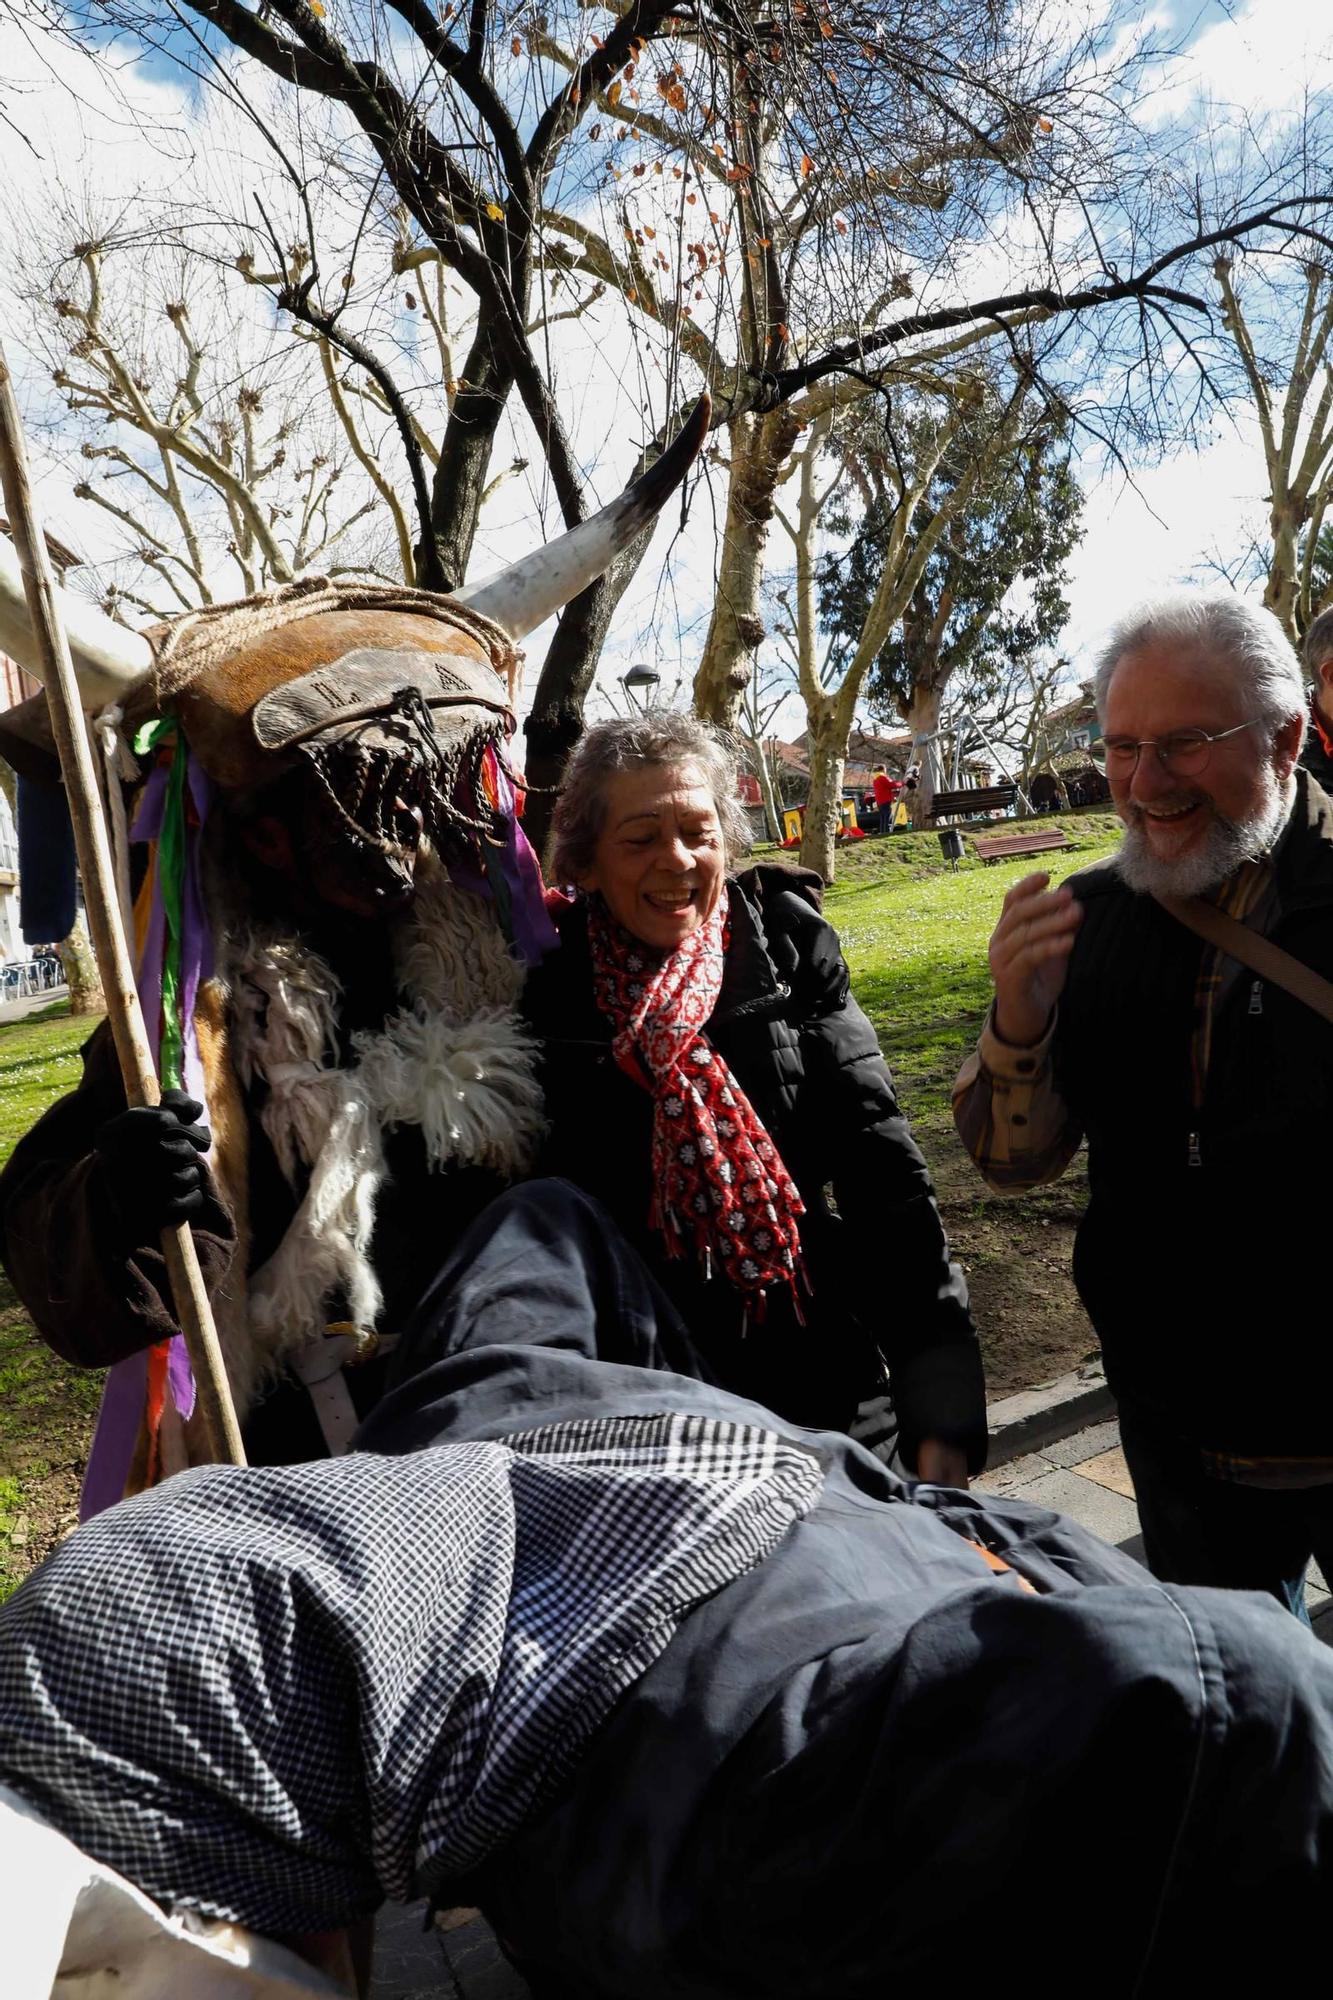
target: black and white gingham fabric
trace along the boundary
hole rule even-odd
[[[664,1648],[687,1610],[765,1558],[817,1497],[822,1476],[811,1454],[769,1432],[713,1419],[667,1416],[591,1420],[390,1459],[361,1454],[299,1467],[199,1469],[95,1518],[66,1542],[0,1611],[0,1776],[70,1838],[158,1899],[277,1934],[334,1928],[388,1896],[434,1894],[496,1847],[549,1795],[611,1705]]]

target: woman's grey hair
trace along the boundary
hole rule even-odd
[[[1305,717],[1306,694],[1299,660],[1274,613],[1227,592],[1180,591],[1149,602],[1129,614],[1114,627],[1096,658],[1093,687],[1098,717],[1104,718],[1110,683],[1117,665],[1126,656],[1160,645],[1179,645],[1226,663],[1259,718],[1273,734],[1292,717]]]
[[[559,884],[576,884],[589,871],[605,819],[607,781],[620,773],[648,766],[665,767],[693,764],[700,768],[710,789],[722,831],[726,865],[730,869],[750,844],[749,825],[737,795],[738,759],[732,743],[723,733],[686,712],[656,709],[639,716],[616,718],[595,725],[582,736],[568,763],[553,818],[552,879]]]

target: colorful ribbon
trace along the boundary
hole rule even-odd
[[[147,724],[134,741],[136,754],[156,754],[130,835],[133,842],[149,844],[148,865],[135,909],[139,997],[158,1074],[164,1088],[180,1088],[206,1102],[194,1016],[199,987],[211,974],[211,934],[206,919],[199,867],[200,838],[211,801],[209,784],[173,719]],[[195,1409],[195,1383],[184,1338],[180,1335],[114,1365],[108,1376],[81,1495],[80,1517],[86,1519],[123,1496],[130,1475],[141,1421],[146,1421],[149,1443],[148,1482],[155,1477],[161,1424],[168,1400],[185,1421]]]
[[[452,846],[446,857],[450,877],[456,889],[491,900],[506,940],[515,947],[525,966],[534,966],[559,943],[546,906],[540,864],[519,822],[515,785],[504,755],[488,744],[481,761],[481,789],[494,817],[495,837],[474,839],[468,852]]]

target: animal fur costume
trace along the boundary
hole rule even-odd
[[[703,404],[667,454],[610,509],[478,590],[447,599],[403,589],[311,579],[136,636],[71,606],[71,651],[112,760],[133,740],[150,765],[135,832],[148,839],[149,867],[134,912],[148,1026],[162,1029],[163,1076],[204,1099],[212,1135],[204,1215],[191,1219],[249,1452],[268,1461],[308,1457],[321,1448],[304,1395],[273,1387],[300,1378],[317,1405],[326,1445],[339,1450],[379,1391],[377,1348],[389,1340],[463,1228],[500,1187],[527,1171],[543,1122],[532,1047],[515,1011],[525,967],[547,944],[539,871],[517,825],[507,756],[520,637],[597,575],[677,485],[707,430]],[[120,1241],[94,1135],[125,1103],[105,1029],[85,1050],[85,1082],[22,1139],[0,1181],[0,1251],[37,1328],[58,1352],[83,1365],[113,1364],[84,1496],[88,1513],[202,1453],[192,1417],[193,1387],[157,1244]],[[0,644],[26,661],[12,590],[0,572]],[[8,718],[2,753],[32,771],[31,754]],[[107,656],[135,647],[125,683],[109,688]],[[283,867],[264,848],[276,829],[284,836]],[[150,741],[142,725],[170,718]]]

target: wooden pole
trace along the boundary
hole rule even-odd
[[[72,820],[89,926],[128,1102],[132,1106],[157,1104],[161,1092],[140,1006],[121,916],[106,829],[81,701],[59,612],[46,546],[33,505],[22,424],[5,355],[0,345],[0,478],[9,524],[20,566]],[[200,1412],[213,1458],[243,1465],[245,1457],[217,1334],[188,1223],[164,1229],[161,1241],[176,1312],[192,1363]]]

